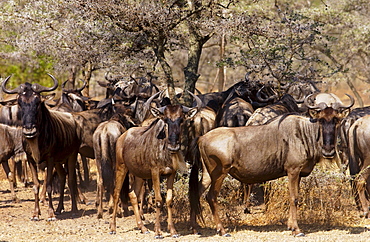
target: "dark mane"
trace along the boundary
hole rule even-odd
[[[43,143],[49,145],[47,146],[57,145],[59,150],[64,148],[62,147],[67,147],[76,142],[76,126],[72,117],[69,113],[63,112],[55,111],[48,109],[44,103],[43,103],[41,107],[40,117],[38,117],[42,120],[41,122],[44,126],[40,135],[40,139],[42,139]]]

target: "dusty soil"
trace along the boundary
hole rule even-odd
[[[117,235],[109,235],[109,228],[110,216],[106,211],[103,219],[97,219],[95,205],[95,180],[87,190],[86,188],[85,194],[89,202],[88,204],[79,204],[79,214],[73,217],[70,211],[70,201],[67,193],[65,205],[66,211],[57,217],[57,221],[47,222],[47,208],[42,205],[41,220],[36,222],[30,220],[34,205],[32,188],[26,188],[19,183],[16,193],[21,202],[13,203],[10,196],[8,180],[0,179],[0,241],[154,241],[153,225],[154,223],[154,214],[147,214],[146,216],[148,229],[152,232],[149,234],[142,234],[136,229],[134,216],[117,219]],[[248,224],[229,229],[231,236],[227,238],[216,235],[213,227],[206,227],[202,229],[202,235],[191,235],[187,223],[177,223],[176,228],[181,235],[179,238],[171,238],[168,233],[164,233],[164,241],[280,241],[370,241],[370,220],[362,220],[352,226],[342,227],[325,227],[313,224],[305,224],[300,222],[301,229],[306,233],[306,237],[293,237],[289,231],[287,231],[284,223],[259,226]],[[245,216],[263,216],[263,213],[253,213]],[[163,222],[163,229],[165,229],[165,222]],[[57,204],[55,199],[54,203],[56,208]]]

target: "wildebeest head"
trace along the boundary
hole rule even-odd
[[[353,97],[347,94],[346,95],[350,98],[351,102],[349,105],[345,106],[337,96],[333,94],[323,93],[319,93],[315,94],[312,94],[307,97],[304,102],[309,109],[309,114],[312,119],[320,122],[323,140],[322,153],[325,158],[333,158],[335,153],[335,146],[337,134],[336,133],[341,120],[347,116],[350,108],[354,105],[354,101]],[[309,104],[309,100],[314,97],[313,104]]]
[[[78,112],[86,110],[87,108],[84,101],[88,101],[89,98],[82,95],[82,90],[87,86],[87,82],[85,80],[81,80],[83,83],[82,87],[69,89],[65,88],[66,83],[67,85],[68,80],[61,84],[62,90],[62,95],[61,93],[60,103],[64,103],[70,107],[71,107],[73,111]]]
[[[27,82],[21,85],[14,89],[10,90],[6,89],[6,85],[9,80],[11,76],[7,77],[2,84],[2,89],[5,93],[12,94],[18,93],[17,101],[19,106],[21,110],[23,133],[26,138],[33,138],[37,136],[38,132],[38,120],[41,107],[43,102],[43,98],[40,93],[43,92],[49,92],[55,90],[58,86],[58,82],[51,74],[47,74],[53,79],[54,85],[48,88],[36,83],[32,84]]]
[[[195,99],[197,103],[197,106],[192,108],[180,105],[168,105],[158,108],[150,106],[150,110],[152,114],[156,117],[161,119],[166,124],[164,130],[161,131],[159,137],[157,138],[161,139],[167,138],[167,148],[173,152],[177,152],[180,148],[181,139],[180,134],[182,133],[182,129],[184,121],[191,118],[195,116],[202,104],[201,100],[193,94],[189,92]],[[146,105],[150,105],[151,101],[164,92],[162,91],[153,95],[146,103]]]

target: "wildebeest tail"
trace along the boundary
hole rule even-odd
[[[122,204],[123,209],[126,209],[128,207],[129,195],[128,196],[129,190],[129,174],[127,173],[121,190],[120,193],[120,197]]]
[[[113,167],[113,165],[110,160],[103,156],[101,159],[101,166],[103,182],[104,187],[105,187],[109,194],[111,194],[113,193],[114,185],[114,181],[115,175]]]
[[[199,172],[201,168],[200,155],[199,149],[197,144],[198,138],[194,139],[196,140],[193,140],[191,149],[193,156],[193,161],[189,182],[189,199],[191,211],[191,216],[194,216],[199,218],[204,222],[201,211],[200,199],[199,188],[200,182],[198,178],[199,176]]]
[[[353,131],[351,136],[350,134],[348,139],[349,151],[349,155],[348,160],[349,158],[348,165],[351,177],[350,182],[358,211],[359,210],[361,210],[361,204],[359,196],[358,189],[356,186],[356,182],[355,182],[361,170],[359,162],[360,162],[359,157],[357,156],[361,156],[359,149],[357,149],[357,127],[353,125]]]

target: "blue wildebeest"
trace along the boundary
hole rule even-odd
[[[64,87],[68,81],[68,80],[61,85],[62,89],[62,93],[60,98],[56,100],[54,105],[52,105],[53,109],[59,111],[73,112],[77,112],[87,110],[87,107],[85,103],[90,98],[83,96],[82,91],[86,86],[88,82],[81,80],[83,83],[82,87],[78,88],[72,88],[68,89]]]
[[[363,107],[355,108],[350,112],[348,116],[341,121],[341,124],[339,129],[339,133],[338,135],[340,138],[338,142],[337,149],[338,163],[340,164],[343,171],[347,170],[348,166],[349,158],[349,143],[348,139],[349,135],[349,130],[353,123],[358,119],[365,116],[370,114],[370,106],[366,106],[368,107]]]
[[[11,157],[20,155],[24,153],[22,142],[22,129],[18,127],[14,127],[4,124],[0,124],[0,140],[1,138],[0,147],[0,162],[2,165],[9,181],[12,199],[13,201],[17,202],[20,200],[16,196],[14,189],[16,185],[15,168],[15,159],[11,159]]]
[[[114,185],[114,178],[116,163],[116,141],[127,129],[136,125],[126,113],[126,110],[118,110],[112,117],[110,120],[100,123],[93,134],[93,144],[97,170],[97,186],[96,205],[98,209],[97,214],[98,219],[103,217],[103,196],[106,190],[107,196],[107,200],[109,200],[109,209],[112,210],[113,201],[112,197]]]
[[[246,75],[245,80],[238,82],[230,87],[226,90],[221,92],[214,92],[202,94],[197,95],[201,100],[204,105],[210,107],[211,107],[217,114],[227,99],[231,99],[231,97],[240,97],[251,104],[252,104],[254,110],[255,108],[261,107],[274,102],[277,97],[273,87],[270,85],[264,85],[257,81],[253,81],[249,80]]]
[[[5,170],[6,168],[6,173],[8,173],[9,167],[8,163],[10,162],[10,170],[14,176],[13,170],[15,165],[17,174],[17,175],[27,188],[29,184],[27,169],[27,162],[24,151],[22,145],[22,135],[18,135],[19,131],[19,126],[22,126],[21,118],[18,106],[16,103],[16,99],[12,99],[7,101],[1,101],[0,114],[0,123],[5,125],[2,125],[2,129],[11,137],[13,145],[4,139],[3,149],[1,149],[6,156],[8,156],[9,152],[16,154],[8,161],[3,164]],[[10,151],[9,147],[12,147],[16,150]],[[16,179],[14,179],[15,185],[16,183]]]
[[[253,184],[288,176],[288,182],[290,197],[290,208],[288,222],[288,229],[292,230],[294,235],[304,235],[298,226],[297,219],[297,207],[300,178],[310,174],[314,166],[322,157],[333,158],[335,153],[336,130],[341,119],[348,113],[348,109],[354,104],[354,100],[351,96],[351,104],[346,106],[333,94],[319,93],[305,99],[306,104],[309,109],[310,117],[306,117],[298,115],[290,115],[277,118],[266,125],[238,127],[233,128],[223,127],[214,129],[199,138],[194,149],[196,159],[191,172],[189,184],[189,191],[191,207],[190,225],[195,233],[198,226],[196,219],[200,215],[201,209],[199,199],[201,194],[210,186],[206,198],[211,208],[217,232],[224,236],[230,236],[226,232],[219,217],[219,211],[217,199],[224,178],[229,174],[236,179],[246,184]],[[201,181],[198,181],[199,168],[202,168],[203,173]]]
[[[150,107],[150,110],[156,119],[148,127],[134,127],[129,129],[118,138],[116,145],[116,172],[115,187],[113,197],[114,203],[114,207],[110,229],[111,233],[116,233],[116,217],[118,201],[123,182],[128,172],[135,177],[143,179],[152,179],[156,205],[156,220],[154,228],[156,238],[162,238],[160,222],[160,211],[162,204],[162,199],[160,189],[160,176],[167,176],[167,193],[166,200],[168,216],[168,228],[173,238],[178,236],[172,220],[172,192],[174,180],[177,170],[187,170],[184,160],[181,157],[180,145],[182,124],[185,120],[193,117],[197,113],[198,107],[190,108],[180,105],[167,105],[160,108]],[[148,231],[144,225],[138,209],[138,203],[135,191],[131,189],[129,195],[131,203],[133,206],[138,228],[144,233]],[[161,93],[156,93],[154,97],[159,95]],[[192,94],[194,98],[198,98]]]
[[[77,210],[76,196],[77,192],[76,175],[75,169],[77,156],[81,142],[79,135],[81,132],[73,116],[69,113],[50,110],[46,105],[41,94],[43,92],[49,92],[54,90],[58,87],[58,82],[53,76],[49,74],[53,81],[53,87],[45,87],[36,83],[32,84],[27,82],[11,90],[6,88],[6,86],[11,76],[7,77],[2,84],[2,89],[5,93],[12,94],[18,94],[17,99],[18,104],[21,111],[22,130],[25,141],[25,151],[30,165],[34,183],[35,207],[32,217],[33,220],[38,220],[41,213],[39,206],[39,189],[40,185],[37,174],[37,165],[42,162],[46,162],[47,168],[47,191],[49,198],[49,203],[48,216],[50,220],[55,220],[55,214],[52,202],[51,185],[53,168],[55,167],[61,179],[61,192],[59,200],[59,205],[55,212],[60,212],[63,208],[63,202],[65,182],[65,174],[62,164],[67,162],[69,170],[68,181],[71,194],[72,206],[72,212],[76,214]]]
[[[348,133],[348,138],[349,160],[348,165],[350,173],[352,179],[351,181],[356,203],[359,209],[364,213],[362,214],[365,218],[369,218],[370,194],[370,115],[367,115],[358,119],[350,127]]]

